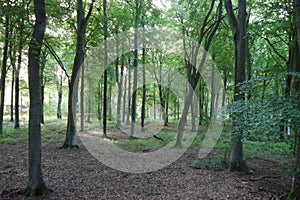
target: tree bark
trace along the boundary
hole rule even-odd
[[[42,107],[41,98],[41,91],[40,68],[39,61],[42,43],[46,26],[46,19],[45,4],[44,0],[34,0],[34,12],[36,17],[34,29],[31,40],[29,46],[29,57],[28,66],[29,86],[30,99],[29,122],[29,128],[28,132],[29,136],[29,179],[27,187],[25,190],[25,194],[32,196],[40,195],[44,195],[49,192],[45,185],[43,178],[42,172],[41,155],[41,111]]]
[[[207,55],[207,53],[210,47],[213,37],[215,34],[218,28],[221,21],[222,13],[222,4],[223,4],[222,0],[220,0],[217,11],[217,16],[216,20],[214,24],[208,28],[207,26],[207,21],[211,14],[214,7],[214,5],[215,1],[212,1],[210,10],[208,12],[202,26],[202,30],[201,32],[203,33],[205,28],[206,28],[210,29],[209,30],[207,35],[203,34],[200,34],[199,36],[197,45],[196,50],[193,51],[193,57],[192,64],[193,65],[189,67],[192,67],[191,72],[188,76],[188,80],[191,86],[191,87],[188,88],[187,94],[185,97],[183,112],[182,112],[176,139],[175,147],[181,147],[181,143],[183,136],[183,132],[187,119],[187,117],[190,105],[191,105],[194,91],[198,83],[200,76],[200,74],[203,68],[206,61]],[[202,41],[206,36],[206,40],[204,46],[204,50],[199,64],[196,63],[198,55],[201,45]]]
[[[58,97],[57,112],[57,119],[62,119],[62,113],[61,109],[62,99],[62,85],[63,79],[62,81],[62,76],[60,73],[57,77],[58,81],[57,79],[57,87]]]
[[[3,56],[2,65],[0,85],[1,92],[0,103],[0,134],[2,134],[3,130],[3,121],[5,97],[5,83],[7,67],[8,51],[9,43],[10,31],[9,22],[10,24],[9,17],[10,16],[6,16],[5,19],[5,40],[3,50]]]
[[[15,120],[14,127],[15,129],[19,129],[20,126],[19,121],[19,101],[20,95],[19,78],[21,68],[22,58],[22,51],[24,43],[23,36],[23,32],[24,22],[23,18],[21,23],[20,30],[20,38],[18,50],[18,63],[17,67],[15,71]]]
[[[299,125],[295,125],[295,135],[296,141],[295,139],[296,153],[296,158],[294,170],[295,174],[293,175],[292,186],[291,190],[289,194],[288,199],[300,199],[300,176],[299,172],[300,166],[300,129]],[[300,73],[300,63],[299,59],[300,51],[300,0],[294,0],[295,9],[296,13],[296,25],[297,33],[298,49],[296,50],[294,58],[295,62],[295,71],[299,73]],[[294,87],[296,92],[300,92],[300,82],[299,78],[295,80]],[[300,107],[300,103],[298,100],[298,107]]]
[[[12,74],[11,91],[11,97],[10,114],[10,121],[13,122],[14,120],[14,93],[15,79],[16,63],[16,51],[17,50],[13,49],[13,42],[11,39],[10,44],[10,60],[12,68]],[[13,29],[12,27],[11,30],[11,34],[14,34]],[[14,40],[15,40],[15,37],[11,38]]]
[[[234,97],[234,101],[243,101],[245,98],[245,94],[240,89],[241,85],[245,80],[246,48],[246,22],[247,24],[246,17],[247,13],[246,12],[246,0],[238,0],[238,17],[235,16],[233,9],[231,0],[225,0],[225,6],[228,18],[232,32],[234,40],[235,48],[235,78]],[[248,168],[246,164],[243,152],[243,145],[242,141],[243,135],[243,131],[238,126],[239,118],[242,117],[240,113],[235,113],[233,116],[233,128],[231,136],[231,151],[230,170],[233,171],[235,170],[240,171],[248,171]]]
[[[145,113],[146,105],[146,73],[145,64],[146,50],[147,49],[143,48],[142,57],[143,66],[142,67],[143,72],[142,75],[143,79],[143,83],[142,100],[141,117],[141,123],[142,131],[144,131],[146,112]]]
[[[107,8],[106,4],[107,4],[106,0],[103,0],[103,11],[104,23],[103,22],[104,29],[104,81],[103,100],[103,137],[107,137],[107,132],[106,134],[107,128],[107,102],[108,104],[107,97],[108,99],[107,90],[108,87],[107,82],[107,61],[108,57],[107,46],[108,28],[107,14],[106,10]]]
[[[138,28],[140,24],[140,16],[141,12],[140,8],[140,4],[139,0],[135,0],[135,24],[134,43],[134,62],[133,67],[134,71],[133,78],[133,90],[131,106],[131,137],[136,137],[136,120],[137,112],[136,114],[137,102],[136,104],[137,98],[137,93],[138,65],[138,50],[139,52],[138,45]]]
[[[73,68],[71,78],[69,81],[68,105],[68,113],[67,130],[65,140],[62,148],[69,148],[78,147],[77,143],[76,114],[76,109],[78,97],[78,75],[81,65],[83,64],[85,51],[85,46],[86,42],[85,38],[86,28],[88,20],[91,15],[94,3],[94,0],[90,5],[89,10],[86,17],[84,15],[83,0],[77,0],[77,23],[76,46],[76,54],[74,60]]]
[[[81,69],[81,79],[80,96],[80,131],[84,131],[84,120],[85,116],[84,109],[84,83],[85,79],[84,76],[84,72],[85,68],[83,63]]]

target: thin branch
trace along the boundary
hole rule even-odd
[[[52,46],[50,45],[46,39],[44,39],[44,43],[46,48],[50,51],[51,54],[55,59],[61,68],[64,72],[66,76],[68,79],[69,80],[70,78],[65,68],[63,63],[57,54],[54,50]]]
[[[228,19],[229,22],[234,38],[237,32],[237,29],[238,25],[237,20],[235,16],[231,0],[225,0],[225,6],[228,18]]]
[[[92,13],[92,12],[94,5],[94,0],[92,0],[91,4],[90,5],[89,10],[85,18],[84,17],[84,22],[82,23],[87,23],[87,22],[89,19]]]
[[[267,37],[263,36],[256,31],[255,32],[256,34],[267,42],[278,57],[279,57],[286,63],[288,63],[288,61],[284,56],[280,54],[278,50],[277,50],[272,42]]]

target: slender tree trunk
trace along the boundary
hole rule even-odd
[[[10,41],[10,60],[12,68],[12,74],[11,91],[11,98],[10,113],[11,117],[10,115],[10,121],[13,122],[14,120],[14,93],[15,79],[16,63],[16,50],[13,49],[13,41]],[[13,30],[11,30],[11,31],[14,35]],[[15,37],[12,39],[15,40]]]
[[[122,120],[123,124],[125,122],[126,112],[126,102],[127,92],[126,88],[127,84],[127,75],[122,76],[124,77],[124,87],[125,85],[124,89],[123,102],[123,109]],[[123,59],[125,59],[125,56],[124,58],[123,57],[122,55],[122,60],[124,61],[122,62],[126,61],[124,60]]]
[[[84,72],[85,68],[83,63],[82,65],[81,70],[81,80],[80,101],[80,131],[84,131],[84,120],[85,116],[84,111],[84,84],[85,79],[84,76],[85,75]]]
[[[29,196],[43,195],[49,192],[45,185],[43,178],[42,172],[41,149],[41,111],[42,107],[41,98],[41,87],[39,59],[46,26],[46,19],[45,4],[44,0],[34,0],[35,23],[34,29],[31,40],[29,46],[29,57],[28,66],[29,86],[30,99],[29,122],[29,128],[28,132],[29,136],[29,179],[27,187],[25,190],[26,194],[31,195]]]
[[[131,93],[131,70],[129,69],[131,62],[129,58],[128,76],[128,96],[127,94],[128,99],[127,114],[126,112],[127,116],[126,124],[129,125],[130,123],[130,116],[131,104],[132,106],[131,101],[131,95],[130,97]]]
[[[145,119],[146,111],[145,113],[146,105],[146,73],[145,64],[146,50],[147,49],[143,48],[142,57],[143,67],[142,65],[143,75],[142,73],[143,79],[143,86],[142,101],[141,118],[141,123],[142,131],[144,131]]]
[[[18,56],[17,67],[15,71],[15,107],[14,105],[15,113],[15,120],[14,127],[15,129],[19,129],[20,125],[19,118],[19,113],[20,115],[19,109],[20,105],[19,104],[20,96],[19,77],[21,68],[22,58],[22,52],[25,41],[24,38],[24,26],[25,26],[24,22],[24,18],[22,18],[19,30],[19,41],[18,52]],[[22,106],[22,101],[21,104]]]
[[[62,113],[61,109],[62,99],[62,80],[63,82],[62,78],[63,78],[61,74],[59,74],[57,78],[58,78],[57,83],[58,100],[57,109],[57,119],[62,119]]]
[[[5,94],[5,87],[6,77],[7,65],[8,53],[9,41],[10,33],[9,18],[7,15],[5,18],[5,40],[3,50],[3,56],[2,65],[0,85],[1,92],[0,107],[0,134],[2,134],[3,130],[3,118],[4,112]]]
[[[224,72],[223,86],[222,97],[222,108],[224,108],[226,103],[226,96],[227,80],[227,72]],[[223,116],[222,119],[222,123],[225,127],[225,116]]]
[[[105,0],[103,0],[103,10],[104,24],[103,22],[104,30],[104,80],[103,99],[103,137],[107,137],[107,98],[108,98],[107,91],[108,87],[107,82],[107,64],[108,54],[107,49],[108,51],[107,44],[108,30],[107,11],[106,13],[107,5],[107,1]]]
[[[187,117],[190,105],[191,105],[194,91],[198,83],[200,76],[200,74],[203,68],[206,61],[207,55],[207,51],[209,50],[211,42],[218,28],[221,21],[222,11],[222,0],[220,0],[218,7],[217,18],[214,25],[211,28],[208,32],[209,32],[207,36],[206,41],[204,46],[204,50],[202,54],[201,60],[199,64],[198,65],[196,61],[199,55],[198,55],[201,45],[201,40],[202,42],[206,34],[201,34],[198,39],[198,43],[196,48],[193,52],[192,68],[190,71],[192,72],[188,75],[188,80],[191,86],[192,87],[189,87],[188,91],[185,97],[183,112],[182,112],[176,139],[175,147],[181,147],[182,137],[183,139],[183,133],[184,127],[187,121]],[[211,7],[206,16],[206,19],[208,19],[214,7],[215,1],[211,1]],[[207,21],[203,21],[203,28],[204,30],[207,25]]]
[[[134,71],[133,78],[133,90],[131,108],[131,137],[135,137],[136,135],[136,120],[137,112],[136,114],[137,102],[137,91],[138,71],[138,53],[139,49],[138,42],[138,29],[140,22],[140,14],[141,10],[140,8],[140,4],[139,0],[135,0],[135,25],[134,44],[134,63],[133,67]]]
[[[76,108],[78,100],[78,75],[81,65],[83,64],[85,51],[85,35],[87,23],[93,9],[94,1],[92,0],[88,13],[86,17],[84,17],[84,13],[83,2],[82,0],[77,0],[77,23],[76,54],[74,60],[73,68],[71,78],[69,82],[68,106],[68,113],[67,130],[65,140],[62,148],[69,148],[78,147],[77,142],[76,116],[76,112],[77,108]]]
[[[163,89],[162,80],[162,59],[160,55],[159,64],[159,73],[158,86],[159,92],[160,108],[162,118],[164,121],[164,125],[167,126],[166,120],[165,105],[165,101]]]
[[[210,123],[209,127],[212,128],[214,124],[215,106],[215,85],[214,81],[215,79],[215,66],[216,65],[212,64],[212,76],[211,81],[212,79],[211,84],[211,98],[210,113]],[[214,61],[214,58],[213,59]]]
[[[122,108],[122,96],[123,88],[124,70],[124,65],[125,57],[124,53],[121,57],[121,61],[120,78],[119,76],[117,82],[118,86],[118,90],[117,105],[117,126],[120,127],[122,126],[122,118],[121,114]],[[118,64],[116,64],[116,74],[118,70]],[[117,52],[119,49],[117,44],[117,46]],[[118,55],[118,52],[117,53]],[[125,83],[126,85],[126,82]]]
[[[41,59],[40,67],[40,71],[41,75],[40,73],[41,83],[41,101],[42,105],[41,112],[41,124],[44,124],[44,92],[45,88],[46,80],[44,77],[44,73],[46,62],[46,51],[42,51],[40,58],[41,57],[40,61]]]

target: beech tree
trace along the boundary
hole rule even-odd
[[[241,85],[245,80],[245,75],[246,53],[246,15],[247,17],[246,8],[246,0],[238,0],[238,17],[235,16],[231,0],[225,0],[225,6],[234,41],[235,53],[235,78],[234,97],[234,101],[243,101],[245,97],[245,93],[240,90]],[[242,140],[243,136],[243,130],[238,128],[237,124],[240,116],[241,118],[241,113],[235,113],[233,117],[233,128],[231,136],[231,159],[230,170],[234,170],[243,171],[248,170],[245,160],[243,152],[243,144]]]
[[[76,55],[75,55],[71,78],[69,81],[68,105],[68,111],[67,130],[65,140],[62,148],[69,148],[78,147],[76,138],[77,134],[76,121],[76,106],[78,98],[78,75],[80,68],[84,61],[85,49],[86,41],[85,36],[87,24],[92,12],[94,4],[94,0],[91,3],[86,17],[82,0],[77,0],[77,17],[76,38]]]
[[[296,141],[295,139],[296,145],[296,158],[294,170],[294,174],[292,182],[292,186],[288,199],[299,199],[300,197],[300,176],[299,172],[300,166],[300,127],[296,124],[295,131],[295,135]],[[300,53],[300,4],[300,0],[294,0],[295,12],[296,18],[295,22],[296,24],[295,26],[297,31],[298,51],[298,56]],[[299,93],[300,91],[300,82],[299,77],[295,82],[295,91]],[[296,57],[297,62],[296,67],[296,72],[300,73],[300,64],[299,57]],[[298,107],[300,107],[300,103],[298,99]]]
[[[212,40],[218,28],[222,18],[222,7],[224,1],[220,0],[216,10],[216,17],[213,16],[213,12],[215,7],[216,0],[213,0],[210,5],[209,9],[205,15],[204,19],[199,27],[196,27],[196,33],[197,31],[196,39],[197,41],[194,47],[190,49],[186,48],[187,46],[192,44],[186,44],[190,41],[186,41],[186,37],[188,33],[187,27],[184,27],[184,13],[179,13],[179,15],[183,28],[182,27],[184,45],[185,49],[184,48],[185,54],[185,65],[187,73],[188,81],[191,86],[188,90],[184,102],[184,106],[179,124],[176,141],[175,147],[181,147],[181,144],[183,136],[183,132],[187,119],[188,112],[193,98],[193,93],[198,84],[200,78],[200,74],[203,68],[207,58],[207,53],[210,48]],[[198,56],[200,49],[201,45],[204,45],[204,51],[199,63],[197,63]]]
[[[25,189],[25,193],[31,196],[42,195],[47,194],[49,191],[46,186],[44,182],[42,173],[41,154],[41,109],[42,111],[41,92],[40,67],[39,61],[46,25],[46,17],[45,4],[44,0],[34,0],[34,4],[35,22],[34,29],[29,46],[28,65],[29,89],[30,98],[29,119],[29,128],[28,132],[29,136],[29,178],[27,188]]]

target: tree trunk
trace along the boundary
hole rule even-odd
[[[42,43],[46,26],[46,18],[45,5],[44,0],[34,0],[35,23],[34,29],[31,40],[29,46],[29,57],[28,66],[29,86],[30,99],[29,120],[29,128],[28,132],[29,136],[29,179],[27,187],[25,190],[25,194],[32,196],[40,195],[44,195],[49,192],[45,185],[43,178],[42,172],[41,155],[41,114],[42,105],[41,100],[41,89],[40,70],[39,61]]]
[[[17,50],[13,49],[13,41],[10,41],[10,60],[12,68],[12,74],[11,91],[11,97],[10,114],[10,121],[13,122],[14,120],[14,93],[15,79],[16,63],[16,51]],[[13,29],[11,29],[11,33],[13,33]],[[15,40],[15,36],[14,38],[11,39]]]
[[[126,124],[129,125],[130,123],[130,118],[131,102],[131,71],[130,69],[131,61],[129,57],[128,62],[128,92],[127,96],[128,98],[127,102],[128,104],[127,109],[127,113],[126,111],[127,117]]]
[[[44,73],[46,62],[46,51],[42,51],[41,53],[40,66],[40,71],[41,75],[40,73],[41,85],[41,101],[42,105],[41,112],[41,124],[44,124],[44,92],[45,88],[46,80],[44,77]]]
[[[127,76],[123,74],[124,82],[124,88],[123,103],[123,107],[122,120],[123,124],[125,122],[126,112],[126,100],[127,92],[126,88],[127,84]],[[124,64],[125,60],[125,56],[123,54],[122,56],[122,61],[123,59],[122,63]]]
[[[122,126],[122,119],[121,115],[122,107],[122,98],[123,86],[124,70],[124,66],[125,56],[123,53],[121,57],[121,61],[120,78],[119,76],[117,80],[118,88],[117,105],[117,126],[120,127]],[[116,64],[116,74],[118,70],[118,64]],[[117,54],[119,54],[119,49],[117,44]]]
[[[80,90],[81,88],[80,93],[80,131],[84,131],[84,116],[85,118],[84,109],[84,80],[85,82],[84,73],[85,68],[83,63],[81,69],[81,85]]]
[[[62,85],[63,79],[62,81],[62,76],[60,73],[57,78],[58,78],[57,83],[58,100],[57,109],[57,119],[62,119],[62,113],[61,109],[62,99]]]
[[[107,5],[107,1],[105,0],[103,0],[103,11],[104,23],[103,22],[104,29],[104,81],[103,100],[103,137],[107,137],[107,132],[106,134],[107,128],[107,102],[108,104],[107,97],[108,99],[107,90],[108,89],[107,80],[108,76],[107,71],[108,66],[107,64],[108,54],[107,49],[108,51],[107,44],[108,30],[107,11],[106,13]]]
[[[19,44],[18,51],[18,63],[17,67],[15,71],[15,120],[14,127],[15,129],[19,129],[20,124],[19,123],[19,98],[20,94],[19,83],[19,78],[21,66],[22,60],[22,51],[24,43],[24,38],[23,40],[24,35],[23,31],[24,25],[24,19],[22,18],[20,26]]]
[[[85,51],[85,35],[87,22],[91,14],[94,4],[93,0],[90,6],[88,13],[86,17],[84,17],[84,11],[83,4],[82,0],[77,0],[77,23],[76,54],[74,60],[73,68],[71,78],[69,82],[68,106],[68,113],[67,130],[65,140],[62,148],[69,148],[78,147],[77,143],[76,114],[76,109],[78,97],[78,75],[80,68],[83,63]]]
[[[188,90],[187,94],[185,97],[183,112],[182,112],[176,139],[175,147],[181,147],[181,143],[183,136],[183,132],[187,119],[187,117],[190,105],[191,105],[194,91],[198,83],[200,76],[200,74],[205,64],[207,56],[207,53],[210,47],[213,37],[215,34],[218,28],[221,21],[222,11],[222,0],[220,0],[218,7],[217,17],[215,23],[211,26],[210,27],[208,32],[206,36],[204,33],[199,35],[198,42],[196,47],[194,51],[192,51],[192,58],[193,56],[192,62],[185,66],[190,67],[190,72],[188,68],[188,80],[191,86]],[[202,42],[205,37],[205,41],[204,50],[199,64],[197,64],[197,59],[199,55],[198,54],[201,46],[201,42]],[[208,12],[206,16],[206,20],[209,20],[208,19],[211,14],[214,7],[215,1],[213,1],[212,0],[210,9]],[[207,25],[207,21],[204,21],[202,26],[202,30],[204,30],[208,24]],[[185,51],[186,53],[186,48]]]
[[[141,115],[141,123],[142,131],[144,131],[145,119],[146,111],[145,113],[146,105],[146,72],[145,65],[146,49],[144,48],[143,47],[142,58],[143,67],[142,65],[143,74],[142,72],[143,80],[142,102]]]
[[[238,17],[235,16],[233,9],[231,0],[225,0],[225,5],[227,13],[228,18],[232,32],[234,40],[235,48],[235,80],[234,97],[234,101],[239,101],[245,99],[245,94],[240,91],[241,84],[245,81],[246,47],[246,15],[246,0],[238,0]],[[233,128],[231,136],[231,152],[230,169],[231,171],[235,170],[240,171],[249,171],[245,161],[243,153],[243,145],[242,141],[243,135],[243,131],[238,127],[239,118],[244,116],[239,113],[235,113],[233,117]]]
[[[214,119],[215,111],[215,82],[214,84],[215,76],[215,66],[216,65],[212,64],[212,71],[211,86],[211,98],[210,113],[210,123],[209,127],[212,128],[214,123],[215,117]],[[214,61],[214,56],[213,59]]]
[[[131,108],[131,137],[135,137],[136,135],[136,118],[137,112],[136,114],[137,102],[136,104],[137,98],[137,91],[138,71],[138,52],[139,48],[138,43],[138,29],[140,22],[140,14],[141,10],[140,8],[140,4],[139,0],[135,0],[135,24],[134,43],[134,63],[133,67],[134,71],[133,80],[133,90]]]
[[[5,18],[5,40],[3,50],[3,56],[2,65],[0,85],[1,92],[0,103],[0,134],[2,134],[3,130],[3,118],[4,112],[5,94],[5,88],[7,65],[8,54],[9,40],[10,35],[9,18],[7,15]]]
[[[295,135],[296,141],[295,139],[296,153],[296,158],[294,172],[295,172],[293,176],[292,187],[288,197],[288,199],[300,199],[300,176],[299,172],[300,166],[300,129],[299,125],[295,125]],[[299,73],[300,73],[300,63],[299,59],[300,51],[300,0],[294,0],[295,7],[296,13],[296,27],[297,31],[298,49],[295,50],[294,61],[295,59],[295,71]],[[295,81],[294,85],[295,91],[298,92],[300,91],[300,82],[299,78]],[[298,107],[300,107],[300,103],[298,100]]]

